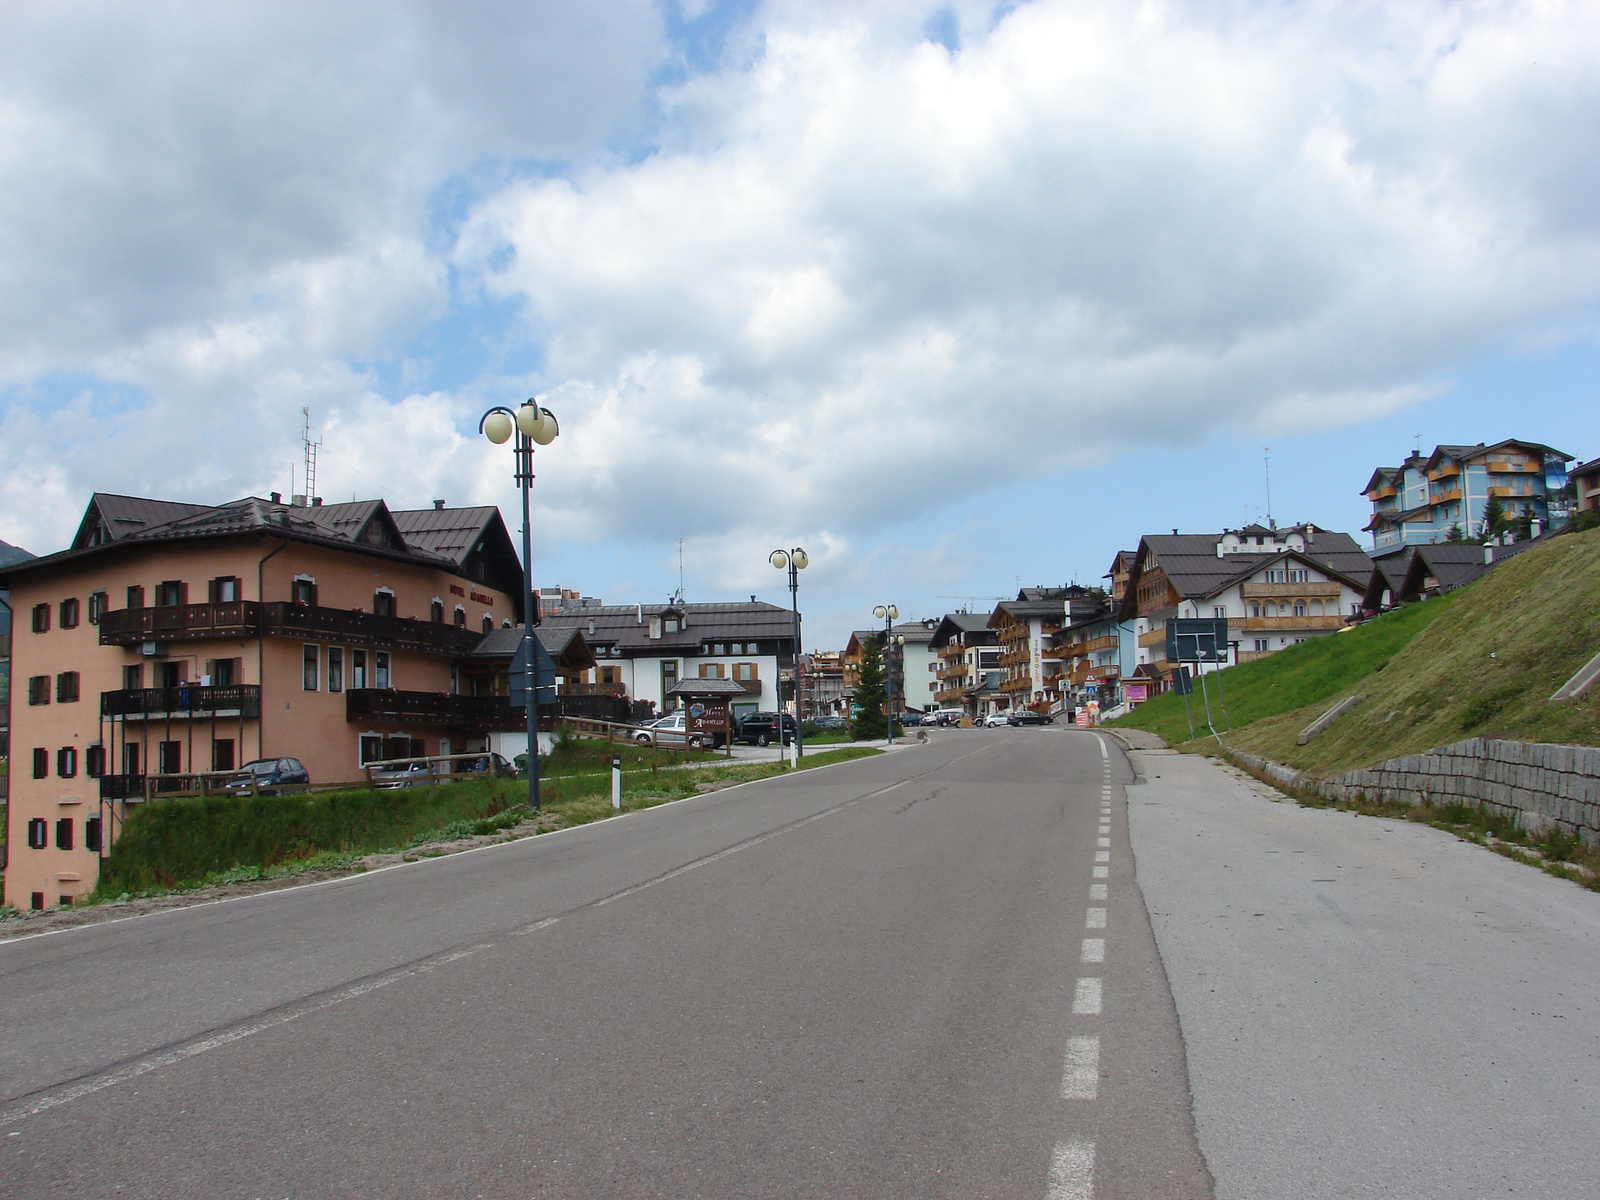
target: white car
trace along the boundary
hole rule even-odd
[[[1007,727],[1009,712],[992,712],[982,720],[982,726],[986,728]]]
[[[642,744],[683,747],[686,735],[686,715],[681,711],[657,719],[640,728],[634,735],[634,740]],[[699,748],[704,742],[701,734],[688,737],[689,746]]]

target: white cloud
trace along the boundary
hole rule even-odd
[[[860,528],[887,504],[951,499],[1135,446],[1204,438],[1228,427],[1288,431],[1369,418],[1436,392],[1443,372],[1489,345],[1573,318],[1600,286],[1595,189],[1600,15],[1586,5],[1223,7],[1039,3],[1016,8],[988,31],[967,16],[959,55],[908,34],[907,11],[786,5],[767,10],[761,56],[666,95],[674,139],[640,161],[600,160],[564,179],[512,183],[477,207],[455,257],[496,296],[519,299],[543,344],[570,442],[553,461],[573,526],[594,537],[627,525],[666,525],[649,502],[693,480],[702,531],[748,528],[763,512],[734,498],[757,496],[813,527]]]

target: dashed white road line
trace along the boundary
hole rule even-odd
[[[1107,922],[1107,909],[1103,907],[1089,907],[1086,914],[1085,929],[1105,929]]]
[[[1067,1100],[1096,1100],[1098,1092],[1100,1040],[1098,1036],[1088,1037],[1075,1037],[1068,1040],[1060,1092],[1061,1098]]]
[[[1105,959],[1106,940],[1102,938],[1086,938],[1082,939],[1080,961],[1084,963],[1103,963]]]
[[[1089,899],[1094,900],[1106,900],[1108,897],[1108,885],[1103,883],[1099,883],[1090,885],[1090,894]]]
[[[1102,1011],[1103,996],[1102,991],[1102,980],[1098,977],[1080,977],[1076,983],[1073,1011],[1073,1015],[1100,1015]]]
[[[1109,867],[1105,865],[1097,865],[1093,867],[1093,878],[1102,879],[1108,878],[1109,874]]]
[[[1072,1141],[1057,1143],[1053,1151],[1046,1196],[1046,1200],[1092,1200],[1095,1153],[1094,1142]]]
[[[1096,850],[1095,857],[1095,863],[1109,864],[1110,856],[1109,850],[1104,849]]]

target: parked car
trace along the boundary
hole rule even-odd
[[[253,785],[258,790],[270,789],[283,792],[303,791],[309,787],[309,775],[302,763],[295,758],[283,757],[254,760],[245,763],[239,770],[251,772],[251,778],[237,778],[226,784],[227,790],[239,793],[248,793]]]
[[[898,718],[902,727],[916,727],[932,721],[925,719],[925,713],[909,710],[900,714]]]
[[[934,722],[940,726],[959,726],[965,714],[960,710],[940,709],[933,716]]]
[[[686,739],[690,747],[699,748],[708,742],[707,736],[699,734],[687,735],[687,715],[681,711],[656,719],[641,727],[634,735],[634,740],[642,744],[683,747]],[[715,748],[724,745],[723,734],[712,734],[709,738],[710,745]]]
[[[454,771],[459,774],[467,774],[500,778],[515,778],[519,775],[517,768],[500,754],[492,752],[485,756],[468,760],[455,760]]]
[[[981,722],[981,726],[987,728],[993,728],[1006,726],[1009,722],[1009,712],[994,712],[985,717]]]
[[[396,766],[373,769],[371,773],[374,789],[387,790],[409,787],[426,786],[437,781],[431,778],[427,762],[409,762]]]
[[[814,723],[818,728],[828,730],[839,730],[848,729],[850,724],[847,718],[840,716],[824,716],[816,719]]]
[[[1053,723],[1053,718],[1049,715],[1026,709],[1014,710],[1008,714],[1006,723],[1011,726],[1038,725],[1047,725]]]
[[[771,712],[756,712],[748,715],[739,723],[734,736],[734,741],[765,747],[778,739],[780,714]],[[794,740],[797,731],[794,717],[784,712],[781,716],[783,744],[787,746]]]

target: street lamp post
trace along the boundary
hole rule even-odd
[[[480,419],[480,432],[496,445],[505,444],[515,432],[515,478],[521,490],[524,585],[524,617],[522,655],[525,663],[528,781],[528,804],[535,813],[540,810],[540,791],[537,734],[537,656],[534,644],[534,629],[538,608],[531,573],[531,533],[530,492],[533,479],[533,445],[548,445],[560,432],[554,415],[531,398],[515,411],[502,406],[491,408]]]
[[[793,760],[796,767],[803,752],[803,717],[800,690],[800,620],[797,603],[798,571],[808,566],[808,556],[803,548],[794,548],[788,551],[776,550],[769,556],[769,562],[778,570],[788,569],[788,580],[792,603],[793,677],[796,723]],[[779,727],[780,747],[782,742],[781,733],[781,683],[780,679]]]
[[[899,617],[899,610],[895,604],[876,606],[873,611],[875,616],[885,621],[885,671],[887,716],[886,729],[887,744],[894,745],[893,730],[893,683],[892,668],[895,637],[892,631],[893,621]],[[899,640],[903,644],[903,635]]]

